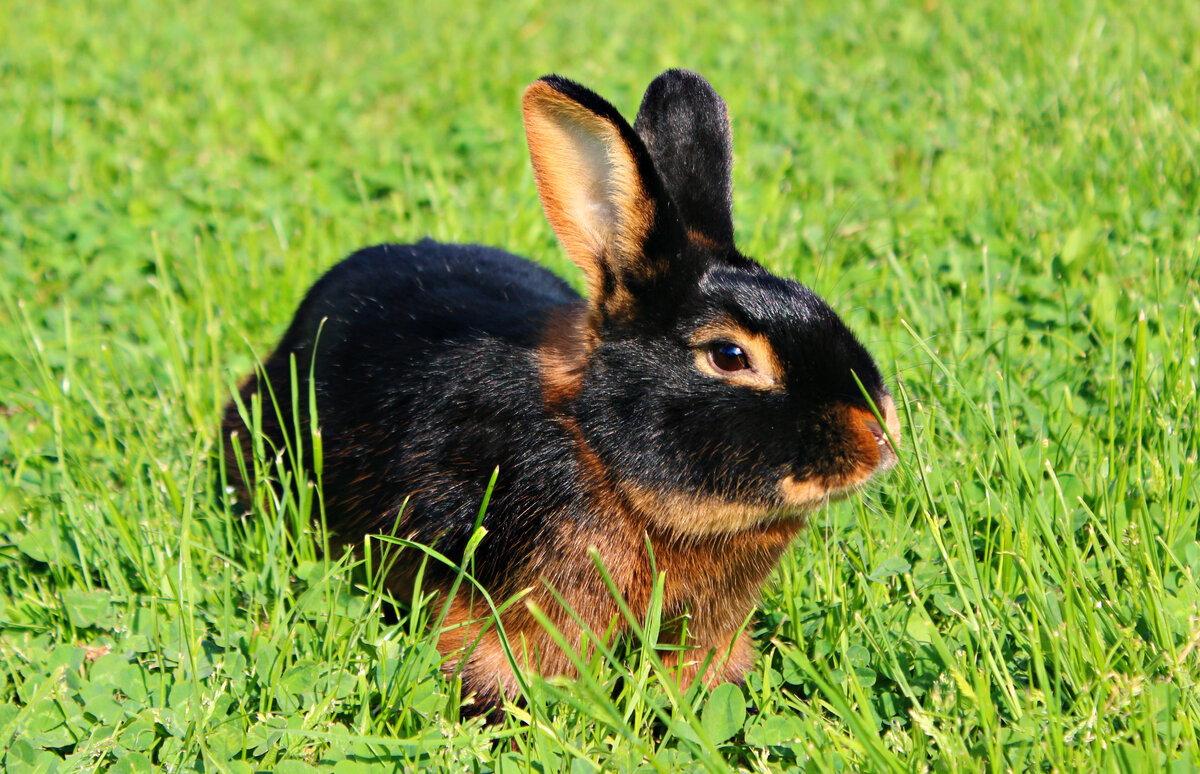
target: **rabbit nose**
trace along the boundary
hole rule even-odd
[[[897,462],[898,456],[884,428],[874,418],[863,422],[865,427],[872,435],[879,449],[879,457],[878,470],[884,470],[890,468]]]
[[[898,460],[898,454],[895,445],[899,443],[900,435],[900,429],[895,405],[890,395],[878,402],[879,413],[885,422],[883,426],[871,415],[862,416],[862,425],[870,434],[877,446],[879,451],[877,470],[885,470],[895,465]]]

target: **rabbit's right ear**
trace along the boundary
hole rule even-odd
[[[734,243],[732,212],[732,139],[726,103],[702,76],[688,70],[672,69],[660,74],[647,88],[634,125],[650,155],[669,195],[677,206],[683,223],[688,230],[724,247],[732,247]]]
[[[646,255],[645,245],[653,232],[669,220],[669,204],[645,147],[633,129],[608,102],[586,88],[559,76],[546,76],[527,87],[523,99],[523,116],[536,183],[545,214],[571,259],[585,272],[593,305],[611,312],[630,296],[626,291],[632,283],[648,283],[670,269]]]

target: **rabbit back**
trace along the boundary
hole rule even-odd
[[[288,465],[308,467],[313,459],[308,397],[315,396],[323,450],[321,489],[331,532],[352,545],[368,534],[392,534],[426,544],[455,559],[471,534],[492,470],[501,469],[483,525],[490,530],[489,549],[478,557],[481,577],[505,575],[499,556],[511,558],[546,540],[546,514],[568,516],[581,508],[571,441],[545,409],[538,357],[550,319],[581,300],[565,281],[528,260],[497,249],[423,241],[410,245],[381,245],[359,251],[332,268],[307,294],[277,349],[240,390],[246,407],[254,394],[273,397],[279,408],[264,406],[260,428],[270,450],[289,455]],[[250,459],[250,435],[235,404],[225,416],[226,459]],[[235,465],[229,464],[234,489],[246,489]],[[291,385],[293,359],[297,384]]]

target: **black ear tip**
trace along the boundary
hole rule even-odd
[[[539,78],[533,83],[541,83],[545,84],[556,91],[567,96],[572,96],[580,91],[589,91],[584,87],[569,79],[554,73],[550,73]]]
[[[658,76],[655,80],[664,80],[685,83],[691,83],[709,85],[707,80],[697,72],[682,68],[672,68],[665,71]]]
[[[716,91],[704,77],[694,71],[677,68],[673,68],[665,71],[655,78],[647,88],[646,97],[654,99],[660,99],[668,97],[681,97],[694,99],[699,97],[721,101]]]
[[[556,74],[548,74],[534,81],[526,91],[527,96],[532,92],[544,98],[546,88],[620,127],[625,126],[625,121],[614,107],[597,93],[574,81]]]
[[[686,70],[682,67],[672,67],[671,70],[665,70],[659,73],[659,77],[654,79],[654,83],[694,83],[708,85],[708,83],[701,74],[693,70]]]

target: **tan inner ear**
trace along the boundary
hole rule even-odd
[[[541,80],[528,87],[523,98],[523,115],[536,183],[546,217],[572,260],[585,272],[593,299],[598,299],[603,287],[603,265],[607,260],[618,277],[625,271],[636,272],[642,260],[642,247],[655,217],[653,204],[646,192],[633,155],[613,122],[591,111]]]

